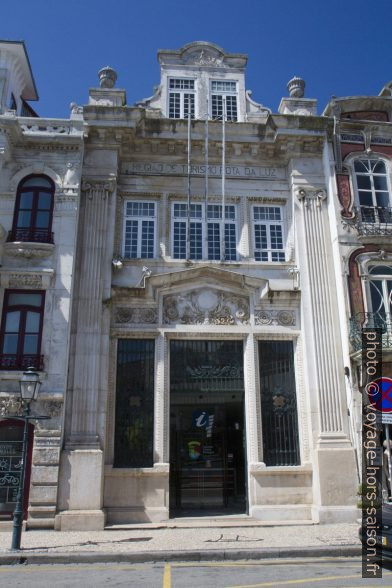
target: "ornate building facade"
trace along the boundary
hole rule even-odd
[[[254,101],[245,87],[246,55],[228,53],[212,43],[195,42],[175,51],[158,52],[162,78],[152,97],[128,107],[124,90],[115,88],[116,73],[108,67],[99,72],[101,87],[90,89],[87,106],[73,105],[70,120],[54,121],[25,116],[11,100],[11,93],[28,101],[35,97],[28,61],[13,93],[5,72],[0,119],[2,167],[1,194],[3,237],[1,357],[15,355],[14,364],[0,372],[3,407],[13,400],[18,378],[28,358],[23,348],[36,334],[36,353],[45,395],[41,401],[59,406],[58,414],[34,433],[28,525],[54,526],[59,530],[103,528],[105,524],[164,520],[177,515],[241,513],[265,520],[312,520],[320,523],[355,519],[357,474],[353,428],[347,410],[351,397],[344,369],[351,361],[347,330],[346,282],[341,265],[343,238],[340,207],[352,225],[351,199],[344,195],[341,169],[336,175],[337,120],[331,106],[319,117],[315,100],[304,97],[304,81],[293,77],[276,113]],[[39,331],[31,331],[34,300],[18,300],[17,296],[41,296]],[[15,69],[0,52],[0,72]],[[21,312],[22,327],[12,327],[16,311]],[[4,55],[13,54],[14,44],[3,43]],[[15,273],[30,277],[15,286]],[[20,46],[15,59],[27,59]]]
[[[355,96],[335,99],[330,102],[323,114],[334,118],[333,150],[336,178],[337,197],[333,200],[336,206],[331,218],[337,221],[330,224],[335,244],[336,274],[343,294],[339,299],[339,307],[346,374],[348,405],[354,443],[361,462],[362,404],[364,395],[366,404],[366,387],[362,372],[362,328],[380,329],[382,352],[382,377],[392,378],[392,244],[392,214],[391,167],[392,145],[391,122],[392,118],[391,81],[381,89],[379,96]]]

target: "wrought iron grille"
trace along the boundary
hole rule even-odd
[[[359,236],[377,236],[392,235],[392,207],[378,207],[362,206],[354,208],[355,215],[353,219],[345,220],[344,222],[356,228]]]
[[[32,228],[15,228],[8,232],[7,242],[28,242],[47,243],[54,244],[54,237],[53,232],[46,229]]]
[[[31,354],[27,355],[7,354],[0,354],[0,370],[27,370],[30,366],[39,371],[41,371],[44,369],[44,356],[42,355]]]
[[[359,313],[350,318],[350,340],[353,350],[356,351],[360,350],[362,346],[362,328],[378,328],[382,330],[382,348],[392,348],[392,321],[391,316],[383,315],[379,313],[367,312]]]
[[[217,341],[180,340],[171,342],[171,355],[170,368],[171,392],[192,393],[199,391],[243,391],[243,346],[242,341]]]
[[[267,466],[288,466],[300,464],[297,408],[293,350],[293,343],[289,341],[259,341],[260,380],[263,436],[264,460]]]
[[[118,344],[115,431],[114,467],[153,467],[153,431],[154,409],[154,351],[155,341],[151,339],[119,339]]]

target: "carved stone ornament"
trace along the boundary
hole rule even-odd
[[[100,180],[90,179],[82,181],[82,190],[87,193],[87,197],[91,200],[94,196],[94,194],[101,195],[104,199],[114,191],[116,182],[114,178],[109,178],[106,180]]]
[[[223,67],[223,58],[219,55],[215,55],[211,53],[205,49],[200,50],[202,51],[195,52],[190,54],[186,61],[188,63],[193,63],[199,65],[211,66],[218,67]]]
[[[157,309],[153,308],[139,308],[117,308],[115,311],[115,323],[124,324],[153,324],[157,323],[158,317]]]
[[[210,288],[201,288],[183,295],[180,294],[176,295],[165,296],[163,300],[163,320],[164,324],[199,324],[222,325],[244,325],[249,323],[249,300],[245,297],[233,295],[231,293]]]
[[[42,406],[43,414],[52,417],[50,418],[55,418],[60,416],[62,411],[62,405],[63,403],[61,399],[57,400],[58,399],[52,399],[50,400],[46,400],[42,402]]]
[[[16,397],[8,397],[6,398],[0,398],[0,416],[2,417],[23,416],[23,405],[21,399]]]
[[[327,197],[327,192],[323,189],[316,189],[318,190],[311,189],[299,188],[296,193],[297,197],[300,202],[304,202],[304,206],[308,206],[311,200],[316,201],[316,206],[320,207],[322,203]]]
[[[256,310],[255,313],[255,324],[259,326],[276,325],[288,327],[294,326],[296,323],[296,319],[295,312],[291,310],[278,310],[274,311],[266,310]]]
[[[8,286],[11,288],[15,288],[26,287],[34,289],[42,289],[43,285],[42,280],[42,276],[38,275],[14,274],[10,274],[9,279]]]
[[[53,254],[55,246],[51,243],[17,242],[8,242],[4,244],[4,250],[5,254],[12,257],[28,259],[43,259],[49,257]]]

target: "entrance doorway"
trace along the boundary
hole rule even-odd
[[[170,352],[170,508],[172,514],[194,515],[196,510],[203,514],[244,513],[246,509],[246,444],[244,420],[243,341],[207,341],[179,340],[171,341]]]

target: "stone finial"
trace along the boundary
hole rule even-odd
[[[107,66],[98,71],[98,75],[100,82],[100,87],[103,88],[113,88],[115,84],[117,79],[117,75],[116,71],[112,68],[108,66]]]
[[[297,98],[303,98],[304,96],[305,82],[302,78],[295,76],[288,82],[287,86],[290,96],[290,97]]]

